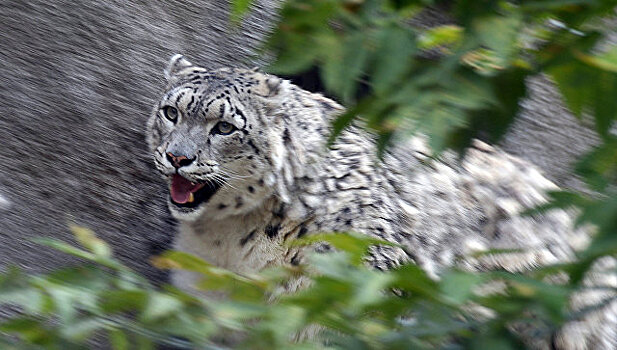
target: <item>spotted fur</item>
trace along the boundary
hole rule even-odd
[[[444,267],[455,265],[473,271],[492,269],[519,271],[535,266],[572,260],[575,252],[585,247],[589,239],[586,232],[573,230],[569,213],[559,210],[535,217],[520,217],[520,211],[545,201],[544,191],[557,188],[532,166],[477,140],[460,163],[453,154],[446,153],[438,160],[433,160],[422,137],[415,137],[389,151],[381,162],[375,159],[375,144],[370,134],[354,126],[345,131],[329,150],[325,146],[332,118],[344,111],[337,103],[318,94],[307,92],[280,78],[252,70],[234,69],[207,70],[194,65],[181,56],[174,56],[166,72],[168,87],[148,122],[148,139],[157,169],[167,178],[176,171],[165,156],[169,150],[197,159],[188,166],[179,168],[178,173],[193,182],[218,182],[224,185],[207,202],[189,211],[169,203],[171,212],[181,223],[176,248],[197,255],[214,264],[241,273],[255,272],[269,266],[301,263],[303,251],[283,245],[288,240],[318,232],[356,231],[401,244],[405,248],[375,247],[368,262],[377,269],[388,269],[405,262],[415,262],[436,279]],[[579,324],[569,325],[553,339],[542,339],[532,345],[542,348],[553,346],[560,349],[609,349],[617,347],[617,304],[611,303],[603,313],[595,313]],[[471,253],[496,248],[521,248],[521,252],[472,258]],[[232,124],[238,129],[230,135],[213,134],[211,130],[220,120]],[[192,275],[182,272],[174,275],[174,283],[188,290],[195,281]],[[159,112],[166,106],[174,106],[181,113],[174,125]],[[604,294],[573,300],[574,309],[608,296]],[[604,284],[617,285],[617,280],[602,278]],[[615,264],[610,259],[602,263],[610,268]]]

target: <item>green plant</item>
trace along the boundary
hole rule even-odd
[[[616,48],[595,50],[609,29],[603,21],[617,4],[612,0],[516,1],[492,0],[473,1],[387,0],[289,0],[284,3],[277,27],[264,49],[276,55],[268,70],[275,73],[296,74],[314,66],[319,67],[320,76],[327,90],[341,99],[349,110],[334,123],[334,137],[357,117],[363,119],[368,127],[378,134],[382,151],[395,138],[421,132],[429,136],[431,145],[436,152],[450,147],[462,151],[471,139],[480,135],[491,141],[498,141],[518,113],[518,101],[528,93],[524,82],[528,77],[544,73],[550,75],[557,83],[571,109],[578,115],[588,111],[594,115],[598,132],[605,139],[610,138],[608,130],[617,113],[617,101],[613,97],[617,93]],[[442,12],[451,16],[452,23],[427,29],[411,24],[430,5],[439,5]],[[368,87],[368,95],[358,99],[356,93],[362,82]],[[426,50],[433,50],[433,58],[427,58]]]
[[[455,270],[446,271],[440,281],[434,281],[416,265],[405,265],[387,272],[380,272],[367,268],[361,258],[373,244],[389,244],[362,235],[326,234],[307,238],[296,243],[304,245],[324,241],[339,249],[336,253],[312,255],[308,266],[272,268],[251,276],[242,276],[217,268],[186,253],[170,251],[154,259],[154,264],[162,268],[181,268],[202,274],[201,288],[226,293],[226,300],[200,299],[170,287],[157,289],[112,257],[108,246],[86,228],[72,227],[84,250],[55,240],[38,240],[44,244],[84,259],[88,265],[62,269],[42,276],[26,276],[15,269],[3,274],[0,280],[0,303],[19,307],[21,313],[0,324],[0,331],[11,336],[0,339],[5,349],[86,349],[88,342],[97,332],[104,335],[113,349],[151,349],[156,344],[174,345],[178,348],[199,349],[221,348],[213,340],[235,333],[239,340],[233,347],[252,349],[330,348],[337,349],[366,349],[450,348],[456,344],[460,347],[482,349],[493,343],[505,349],[519,348],[521,342],[507,328],[512,322],[531,323],[536,329],[551,332],[569,317],[565,305],[573,287],[551,285],[530,277],[499,272],[473,274]],[[313,280],[310,286],[295,294],[279,294],[277,286],[302,276]],[[480,296],[472,291],[489,281],[505,281],[504,294]],[[295,343],[293,336],[312,324],[324,328],[324,336]],[[481,320],[466,308],[470,303],[490,308],[497,313],[497,317]],[[534,310],[535,319],[528,319],[528,310]]]

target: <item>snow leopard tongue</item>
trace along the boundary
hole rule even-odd
[[[205,185],[201,184],[196,184],[175,173],[172,178],[171,187],[170,191],[172,200],[177,203],[182,204],[189,202],[190,195],[200,189]]]

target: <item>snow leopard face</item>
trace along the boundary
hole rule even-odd
[[[193,65],[181,56],[176,54],[172,59],[166,71],[168,82],[167,90],[156,106],[148,122],[147,137],[156,167],[169,183],[169,197],[168,204],[172,214],[179,220],[192,221],[205,217],[218,219],[247,212],[262,203],[264,199],[272,194],[273,172],[273,156],[277,151],[277,140],[283,137],[275,121],[269,120],[268,101],[272,99],[283,81],[278,78],[249,70],[231,69],[222,69],[211,71]]]

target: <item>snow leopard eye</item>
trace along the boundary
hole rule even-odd
[[[218,122],[212,130],[212,133],[216,134],[227,135],[231,134],[232,132],[236,130],[236,129],[232,124],[225,122]]]
[[[176,108],[169,106],[167,106],[162,108],[163,115],[169,120],[174,123],[177,121],[178,115],[178,111]]]

